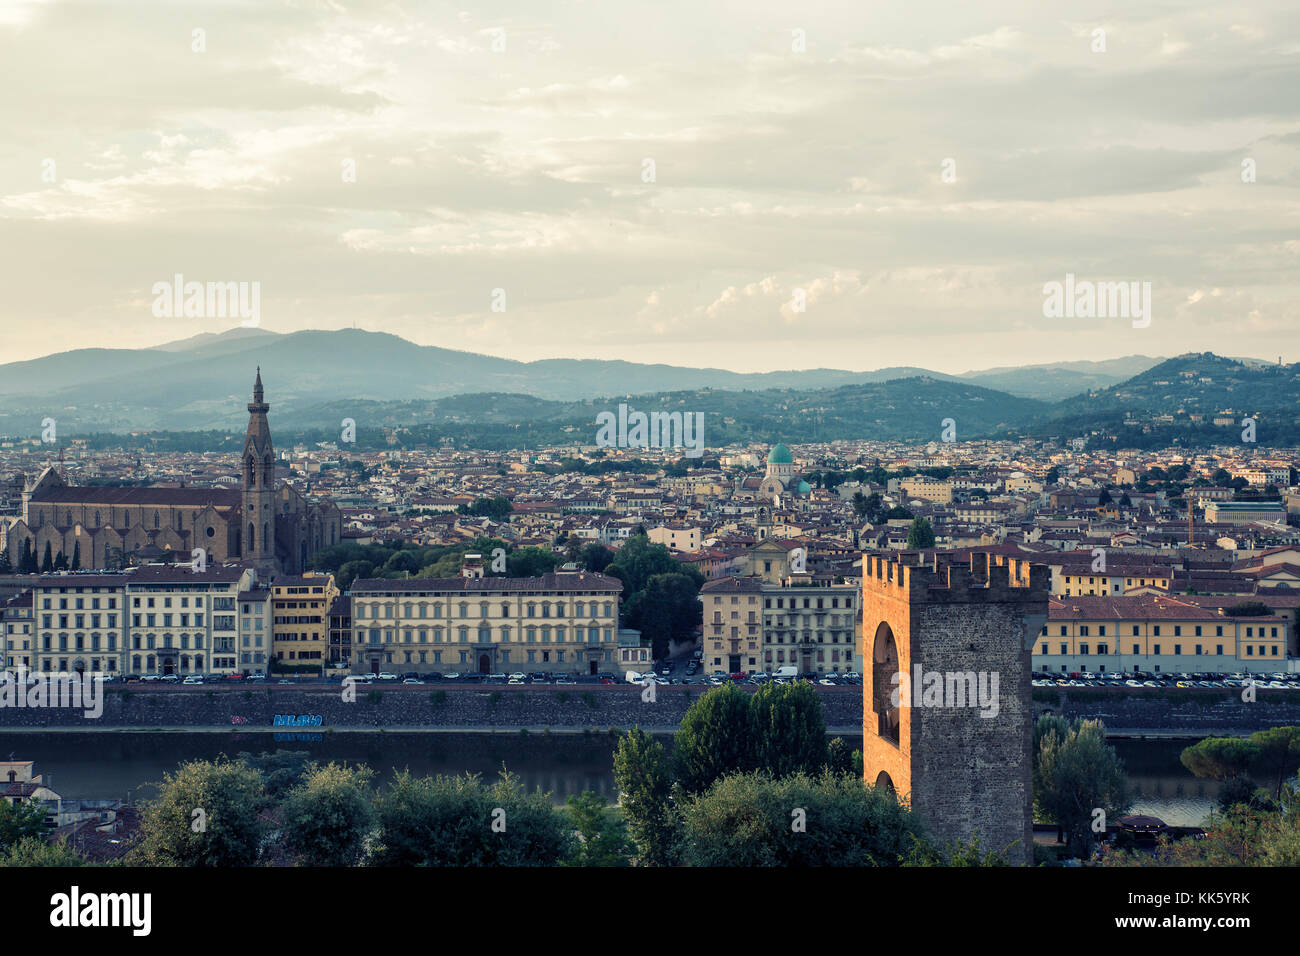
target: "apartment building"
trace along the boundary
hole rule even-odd
[[[537,577],[523,578],[494,577],[358,579],[350,590],[352,609],[352,673],[425,671],[490,673],[538,670],[592,674],[616,672],[618,665],[618,604],[623,582],[609,576],[576,570],[562,570]]]
[[[771,672],[783,666],[796,666],[800,673],[847,673],[861,670],[857,629],[858,589],[851,585],[827,586],[802,586],[765,583],[762,578],[754,576],[728,578],[707,582],[699,594],[703,607],[703,661],[705,670],[732,673]]]
[[[239,624],[240,670],[244,673],[266,673],[273,651],[273,610],[271,588],[254,586],[239,594]]]
[[[187,565],[149,565],[131,570],[125,575],[124,594],[127,652],[123,670],[135,674],[234,674],[239,668],[237,640],[238,595],[252,586],[256,574],[248,567],[214,565],[199,573]]]
[[[284,671],[324,673],[325,663],[329,655],[329,611],[339,593],[332,574],[308,572],[303,575],[276,578],[271,585],[272,625],[272,667]]]
[[[1080,596],[1050,600],[1048,618],[1035,644],[1033,655],[1034,670],[1057,672],[1102,672],[1197,673],[1279,672],[1293,670],[1287,651],[1292,623],[1288,615],[1275,613],[1261,616],[1232,616],[1219,609],[1203,607],[1159,594],[1124,597]]]
[[[3,638],[3,662],[5,670],[31,669],[33,665],[33,653],[35,642],[32,608],[33,596],[31,591],[24,591],[0,605],[0,634]]]

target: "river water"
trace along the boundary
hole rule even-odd
[[[570,795],[590,790],[616,800],[611,758],[618,738],[606,733],[423,733],[415,732],[239,733],[131,732],[0,733],[0,755],[36,760],[36,771],[45,774],[47,783],[66,798],[147,799],[157,791],[150,786],[183,761],[283,749],[307,751],[318,762],[362,763],[374,769],[380,786],[396,772],[407,768],[415,774],[477,772],[490,779],[504,766],[517,775],[529,789],[550,792],[560,804]],[[1199,826],[1216,802],[1218,783],[1194,778],[1179,762],[1179,752],[1193,740],[1118,739],[1111,741],[1125,764],[1134,798],[1132,812],[1153,815],[1172,825]],[[861,747],[861,737],[845,737],[852,748]]]

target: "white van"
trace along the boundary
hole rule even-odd
[[[789,679],[798,677],[798,669],[794,666],[782,666],[772,673],[771,677]]]

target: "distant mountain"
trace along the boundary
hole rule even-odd
[[[1190,353],[1168,359],[1120,384],[1056,402],[1050,417],[1050,429],[1081,435],[1091,431],[1118,432],[1117,444],[1124,445],[1126,436],[1155,435],[1150,440],[1134,444],[1147,444],[1172,436],[1188,443],[1240,443],[1240,422],[1246,415],[1257,419],[1257,441],[1262,445],[1300,443],[1300,363],[1287,365],[1230,359],[1208,353]],[[1215,416],[1233,419],[1235,427],[1213,425]]]
[[[200,347],[209,347],[224,343],[234,350],[238,350],[250,339],[279,334],[266,329],[238,327],[222,333],[201,333],[182,340],[178,340],[154,347],[157,350],[168,352],[188,351]]]
[[[999,435],[1067,436],[1101,430],[1118,435],[1126,418],[1170,417],[1158,426],[1209,440],[1223,437],[1190,416],[1210,417],[1227,408],[1258,413],[1271,424],[1294,426],[1300,402],[1300,367],[1232,360],[1208,353],[1162,360],[1142,357],[972,371],[957,377],[910,366],[863,372],[829,369],[749,373],[614,361],[559,359],[525,362],[414,344],[393,335],[349,329],[278,334],[258,329],[236,329],[217,335],[200,335],[144,350],[82,349],[0,366],[0,435],[38,435],[43,418],[54,417],[63,436],[96,432],[242,430],[255,367],[260,366],[277,429],[336,430],[343,417],[355,418],[359,429],[385,427],[448,429],[441,434],[469,435],[479,425],[492,432],[493,441],[519,441],[579,439],[593,425],[596,409],[613,408],[622,397],[638,407],[700,410],[711,415],[710,437],[800,440],[860,437],[926,439],[938,436],[942,418],[956,419],[959,439]]]
[[[1052,401],[1120,383],[1160,363],[1163,359],[1144,356],[1129,356],[1110,360],[1064,362],[1018,367],[1003,367],[963,373],[959,378],[976,382],[981,385],[1018,395]]]
[[[48,415],[78,430],[201,429],[229,427],[247,398],[255,366],[263,367],[268,398],[281,416],[342,399],[406,401],[488,392],[526,394],[551,402],[689,389],[833,388],[922,374],[941,379],[953,378],[922,369],[894,368],[865,372],[825,369],[749,373],[614,361],[559,359],[523,362],[411,343],[394,335],[349,329],[276,334],[256,329],[238,329],[218,335],[201,335],[144,350],[84,349],[0,367],[0,434],[28,434]]]

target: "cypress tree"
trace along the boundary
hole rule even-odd
[[[40,569],[41,573],[49,573],[53,571],[53,559],[51,542],[47,541]]]

